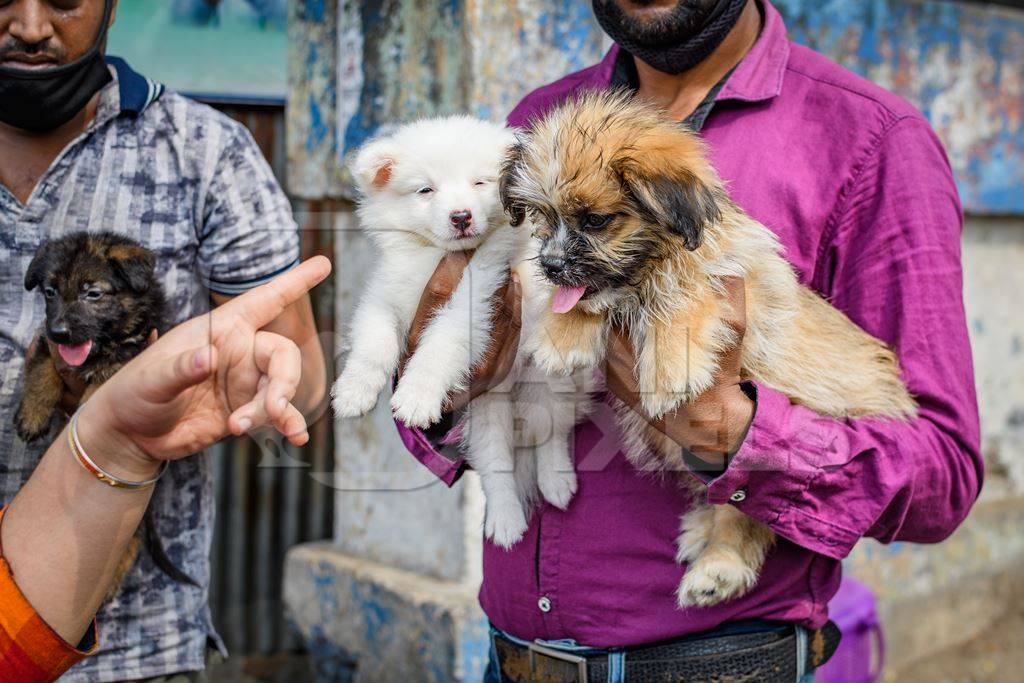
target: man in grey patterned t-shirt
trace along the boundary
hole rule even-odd
[[[23,358],[44,317],[43,298],[23,288],[25,272],[37,247],[46,239],[79,230],[114,230],[138,239],[158,255],[158,276],[167,290],[174,323],[181,322],[294,266],[299,258],[298,234],[287,199],[246,129],[213,110],[174,93],[132,71],[122,60],[102,57],[105,29],[114,18],[112,0],[0,0],[0,215],[0,507],[10,501],[34,469],[47,443],[24,444],[15,435],[12,423],[23,382]],[[178,584],[154,566],[150,555],[143,551],[116,596],[98,615],[100,651],[67,674],[68,681],[128,681],[203,670],[208,646],[224,649],[212,626],[207,602],[213,505],[210,463],[201,455],[173,463],[157,487],[151,505],[156,529],[171,561],[199,585]],[[324,364],[307,297],[268,328],[292,338],[303,351],[303,383],[296,403],[317,404],[324,394]]]

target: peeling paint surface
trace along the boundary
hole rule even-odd
[[[290,116],[292,189],[302,198],[351,195],[344,167],[348,154],[384,123],[449,112],[466,111],[499,121],[529,89],[599,61],[604,41],[586,2],[559,0],[306,0],[293,3]],[[985,214],[1024,214],[1024,15],[1022,11],[994,5],[928,0],[864,0],[776,0],[793,38],[908,99],[926,114],[947,147],[967,211]]]
[[[292,4],[289,113],[290,191],[302,198],[352,197],[352,187],[345,167],[354,149],[386,124],[427,116],[467,111],[488,119],[501,120],[529,90],[600,60],[603,37],[592,16],[589,3],[560,0],[308,0]]]
[[[289,88],[287,100],[286,137],[288,164],[288,191],[295,198],[318,198],[332,195],[337,182],[332,175],[336,145],[333,123],[337,117],[336,85],[337,61],[334,46],[337,30],[337,0],[302,0],[289,3]]]
[[[284,596],[289,620],[303,635],[322,680],[388,683],[407,680],[427,683],[480,682],[487,661],[488,627],[472,586],[432,579],[346,555],[329,543],[303,545],[290,551],[285,566]]]
[[[966,211],[987,214],[1024,214],[1024,11],[995,5],[931,0],[912,2],[905,0],[774,0],[784,17],[791,37],[878,84],[907,98],[926,115],[946,145]]]
[[[492,0],[466,0],[467,33],[473,49],[473,75],[469,100],[472,112],[480,117],[500,121],[532,89],[597,62],[603,54],[602,34],[594,19],[588,2],[537,0],[520,0],[516,2],[496,2]]]

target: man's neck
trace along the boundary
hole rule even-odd
[[[0,156],[0,183],[7,187],[20,202],[25,203],[42,176],[60,153],[76,138],[84,132],[97,113],[100,96],[99,91],[73,119],[53,130],[39,133],[23,130],[0,122],[0,148],[4,149],[4,154]]]
[[[639,59],[634,59],[639,83],[638,96],[667,111],[675,119],[682,121],[693,112],[716,84],[740,62],[753,46],[760,32],[762,20],[755,0],[748,0],[736,23],[719,46],[704,60],[695,66],[679,74],[667,74],[655,69]]]

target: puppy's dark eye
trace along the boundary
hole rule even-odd
[[[604,227],[609,224],[613,217],[612,215],[605,215],[593,213],[588,213],[584,215],[582,222],[583,227],[587,229],[599,229]]]
[[[57,292],[54,288],[50,286],[46,286],[43,291],[44,295],[47,299],[51,299],[56,298]]]
[[[103,297],[103,291],[98,289],[89,289],[85,294],[85,299],[90,301],[94,301],[99,299]]]
[[[434,192],[434,188],[427,186],[425,186],[417,190],[417,194],[424,195],[430,194],[430,193]]]
[[[480,179],[482,180],[478,180],[473,184],[476,186],[483,186],[487,184],[486,180]]]

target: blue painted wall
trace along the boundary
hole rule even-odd
[[[910,2],[902,0],[775,0],[793,39],[827,55],[840,64],[907,98],[925,113],[947,146],[966,210],[976,213],[1001,214],[1024,214],[1024,11],[988,4],[941,1]]]
[[[467,111],[499,120],[529,89],[597,61],[602,52],[602,36],[591,15],[588,3],[577,0],[432,0],[421,2],[398,0],[304,0],[293,4],[289,143],[293,192],[304,197],[347,194],[343,159],[383,123],[443,112]],[[839,63],[906,97],[927,115],[947,147],[967,212],[986,214],[1024,214],[1024,11],[996,5],[935,0],[775,0],[794,40],[820,51]]]

